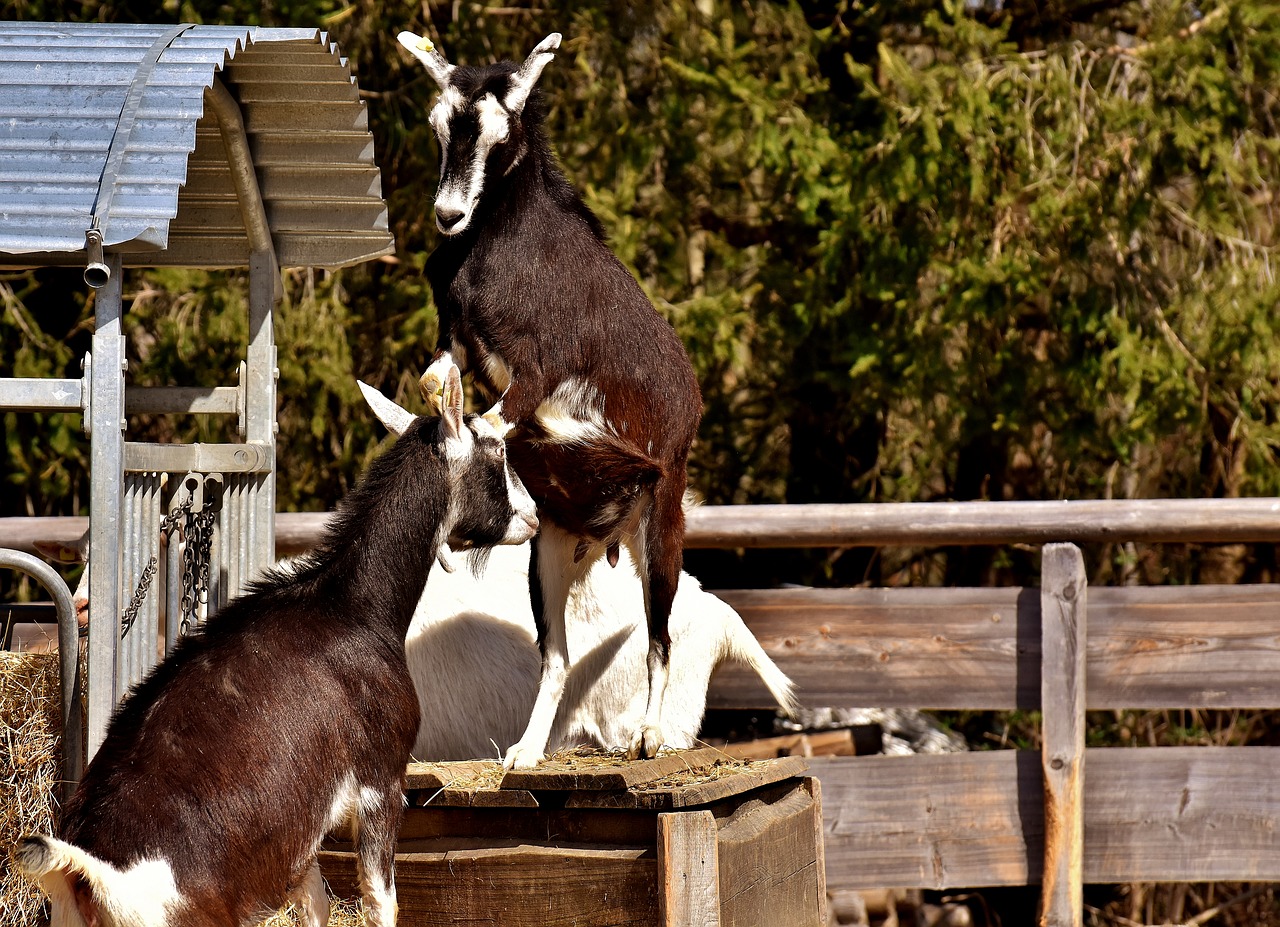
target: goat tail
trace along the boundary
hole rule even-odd
[[[800,708],[800,703],[796,696],[794,683],[777,665],[767,653],[736,611],[726,603],[724,607],[726,612],[726,655],[746,665],[757,674],[788,718],[795,718]]]
[[[143,861],[124,871],[69,843],[52,837],[26,836],[19,841],[13,854],[17,869],[30,879],[38,882],[50,899],[52,915],[50,927],[108,927],[130,925],[141,927],[163,927],[168,921],[168,911],[179,900],[168,863],[163,861]]]

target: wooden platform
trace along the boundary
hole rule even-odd
[[[809,762],[800,756],[743,763],[711,748],[663,755],[653,760],[632,762],[599,756],[572,757],[525,772],[502,773],[497,762],[412,764],[409,771],[408,802],[397,860],[397,885],[401,925],[499,924],[510,927],[819,927],[826,921],[820,797],[817,780],[804,775]],[[349,845],[333,842],[321,852],[321,866],[336,895],[356,896],[355,861]]]

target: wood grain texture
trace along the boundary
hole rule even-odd
[[[715,765],[719,761],[725,759],[724,754],[709,748],[661,754],[653,759],[629,762],[619,757],[616,763],[593,765],[585,765],[548,759],[532,770],[509,770],[503,778],[501,787],[535,791],[616,791],[649,784],[674,774],[686,773]]]
[[[1184,499],[834,504],[713,506],[696,507],[687,515],[686,548],[868,546],[1036,543],[1072,541],[1224,542],[1280,540],[1280,500],[1269,498],[1244,499]]]
[[[808,706],[987,708],[1035,707],[1039,701],[1039,613],[1038,590],[1004,589],[794,589],[723,591],[716,594],[738,611],[764,647],[798,687],[800,698]],[[749,671],[727,663],[715,673],[708,700],[709,707],[772,705],[769,695]]]
[[[754,761],[744,767],[735,763],[718,774],[715,769],[708,769],[709,777],[688,782],[679,774],[624,791],[610,792],[588,790],[572,793],[565,801],[565,808],[595,808],[671,810],[704,806],[775,783],[800,776],[808,769],[808,760],[802,757],[783,757],[774,759]]]
[[[719,860],[720,914],[722,927],[824,927],[825,888],[820,835],[821,809],[816,790],[808,787],[766,791],[737,807],[731,814],[717,819]]]
[[[1030,752],[997,751],[973,754],[812,758],[811,771],[821,782],[825,831],[826,876],[829,890],[913,887],[928,888],[1028,884],[1040,880],[1043,848],[1042,777],[1038,755]]]
[[[1070,544],[1046,545],[1042,555],[1042,761],[1045,809],[1043,886],[1039,924],[1043,927],[1081,927],[1083,920],[1083,808],[1085,724],[1085,650],[1088,588],[1080,549]]]
[[[519,846],[397,854],[396,877],[400,924],[460,924],[511,927],[657,927],[661,924],[655,892],[657,865],[652,849],[577,849]],[[322,850],[320,857],[322,871],[337,897],[355,897],[358,893],[353,854]]]
[[[1033,884],[1041,881],[1044,831],[1041,757],[1033,752],[997,751],[943,756],[813,758],[811,771],[822,783],[828,885],[831,891],[905,887],[943,888]],[[1141,881],[1280,881],[1280,844],[1275,823],[1280,819],[1280,748],[1264,747],[1088,748],[1083,794],[1083,882],[1090,883]]]
[[[804,705],[957,709],[1034,709],[1040,707],[1040,606],[1038,589],[795,589],[722,591],[716,594],[736,608],[778,665],[794,679]],[[1204,707],[1213,708],[1262,708],[1280,706],[1280,585],[1090,588],[1087,653],[1087,709]],[[714,675],[707,704],[711,707],[761,707],[773,702],[749,671],[726,663]]]
[[[666,927],[717,927],[721,926],[718,844],[718,831],[715,818],[710,810],[661,813],[657,815],[657,894],[662,924]]]

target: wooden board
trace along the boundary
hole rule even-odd
[[[820,927],[825,924],[825,888],[820,831],[821,811],[816,788],[782,789],[748,801],[734,809],[732,814],[718,819],[720,927]]]
[[[1006,589],[789,589],[727,591],[715,593],[739,612],[765,649],[797,685],[800,698],[806,706],[911,707],[994,709],[1037,707],[1039,700],[1039,590]],[[710,708],[773,705],[755,674],[734,664],[725,664],[716,672],[707,701]]]
[[[653,759],[629,762],[621,758],[615,763],[604,765],[585,765],[548,760],[531,770],[509,770],[501,781],[503,788],[525,789],[531,791],[616,791],[646,785],[672,775],[693,772],[726,759],[725,755],[718,750],[707,748],[659,755]]]
[[[654,781],[619,792],[582,791],[571,794],[564,803],[566,808],[593,808],[666,810],[696,808],[778,782],[800,776],[808,769],[808,759],[801,757],[784,757],[771,760],[753,762],[745,766],[735,766],[721,775],[685,782],[683,774]]]
[[[1069,544],[1054,544],[1044,547],[1042,563],[1042,764],[1045,810],[1042,903],[1038,927],[1081,927],[1083,910],[1083,795],[1085,736],[1086,658],[1085,650],[1088,591],[1083,560],[1079,549]]]
[[[508,927],[660,927],[656,891],[657,866],[653,848],[571,849],[523,845],[511,847],[460,849],[443,852],[405,853],[397,855],[396,876],[400,925],[497,924]],[[355,897],[358,893],[353,854],[323,850],[319,857],[322,871],[337,897]]]
[[[716,594],[738,610],[773,660],[796,681],[803,704],[952,709],[1036,709],[1040,701],[1040,609],[1038,589],[795,589],[720,591]],[[1090,709],[1203,707],[1214,708],[1280,707],[1280,585],[1089,588],[1086,707]],[[707,705],[713,708],[770,706],[771,699],[751,671],[727,663],[714,674]]]
[[[1032,752],[1001,751],[937,756],[812,758],[811,773],[821,780],[827,880],[829,890],[910,887],[933,888],[1026,884],[1040,880],[1043,839],[1043,813],[1040,756]]]
[[[995,751],[941,756],[813,758],[810,763],[822,786],[828,886],[834,891],[906,887],[939,888],[1034,884],[1041,880],[1044,826],[1040,755],[1031,751]],[[1280,747],[1095,749],[1085,751],[1083,882],[1156,881],[1280,881],[1280,847],[1275,824],[1280,818]]]
[[[662,924],[666,927],[685,927],[692,924],[701,927],[721,927],[720,909],[720,869],[718,851],[718,833],[715,817],[710,810],[658,814],[656,832],[658,874],[657,891]]]

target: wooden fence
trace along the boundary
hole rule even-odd
[[[814,758],[823,794],[827,883],[832,891],[898,887],[947,888],[1043,884],[1042,926],[1082,924],[1082,884],[1091,882],[1239,880],[1280,882],[1280,747],[1086,748],[1085,709],[1261,708],[1280,706],[1280,585],[1089,588],[1078,548],[1058,541],[1280,541],[1280,499],[1116,502],[723,507],[698,509],[689,518],[689,546],[734,547],[1044,543],[1041,588],[776,589],[717,592],[739,611],[769,653],[794,680],[806,706],[1041,710],[1043,751],[1002,750],[937,756]],[[764,688],[740,668],[725,666],[713,681],[709,707],[753,707],[770,704]],[[278,516],[279,553],[298,550],[313,541],[326,515]],[[16,520],[0,520],[0,542],[23,547]],[[49,521],[31,529],[52,537]]]

